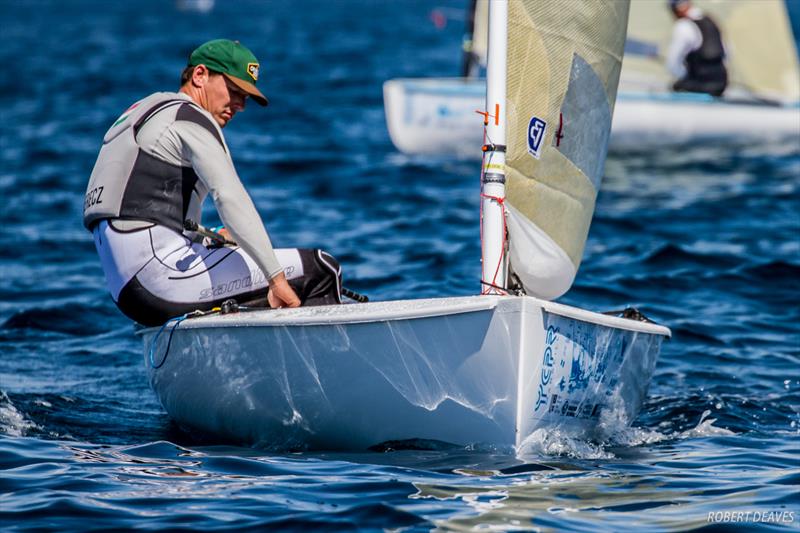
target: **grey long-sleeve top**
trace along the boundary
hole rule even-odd
[[[249,195],[245,189],[236,171],[222,132],[210,113],[198,108],[219,134],[219,141],[209,129],[195,122],[176,119],[174,110],[168,109],[155,114],[140,129],[137,138],[140,149],[170,164],[193,167],[199,179],[189,201],[187,217],[200,222],[203,201],[209,193],[221,219],[235,241],[247,252],[270,279],[282,272],[282,268],[276,257],[269,237],[262,221]],[[191,96],[182,93],[174,93],[174,97],[192,102]]]

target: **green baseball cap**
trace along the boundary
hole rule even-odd
[[[238,42],[225,39],[216,39],[202,44],[190,54],[188,66],[197,66],[202,64],[211,70],[222,74],[238,87],[249,95],[257,102],[263,106],[268,105],[268,99],[255,87],[259,74],[259,62],[252,52]]]

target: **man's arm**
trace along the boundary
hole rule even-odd
[[[675,23],[671,40],[666,59],[666,66],[669,72],[677,79],[683,78],[686,74],[685,59],[688,54],[702,45],[702,36],[699,30],[694,23],[688,19],[681,19]]]
[[[282,307],[295,307],[300,305],[299,299],[286,281],[283,270],[274,253],[272,245],[259,215],[249,195],[244,188],[234,168],[231,158],[219,140],[205,127],[190,121],[177,121],[176,128],[185,148],[185,157],[189,160],[198,176],[207,187],[222,221],[232,237],[252,258],[270,280],[270,294],[276,294],[269,297],[270,305],[274,301]]]

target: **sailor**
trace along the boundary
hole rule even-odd
[[[249,49],[237,42],[221,39],[207,42],[193,51],[183,72],[179,92],[157,92],[133,104],[112,125],[105,136],[85,195],[83,223],[92,232],[112,298],[124,314],[143,325],[156,325],[193,310],[209,310],[232,298],[248,305],[279,307],[340,303],[341,269],[334,258],[320,250],[274,249],[255,206],[238,177],[222,129],[244,107],[248,96],[264,107],[269,102],[256,86],[259,75],[259,62]],[[209,195],[225,228],[218,233],[237,245],[222,246],[187,228],[200,221],[202,203]]]
[[[672,88],[676,91],[697,92],[720,96],[726,88],[728,79],[727,70],[724,62],[725,52],[719,27],[697,7],[693,6],[690,0],[669,0],[669,5],[677,21],[674,25],[672,39],[668,51],[666,64],[671,74],[677,78]]]

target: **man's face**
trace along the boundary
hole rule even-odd
[[[677,19],[683,18],[683,17],[687,16],[688,12],[691,7],[691,3],[687,1],[688,2],[682,2],[673,7],[672,10],[673,16]]]
[[[205,108],[214,118],[220,127],[224,127],[233,117],[238,112],[245,108],[245,100],[248,95],[231,82],[222,74],[209,74],[208,80],[205,85],[206,103]]]

